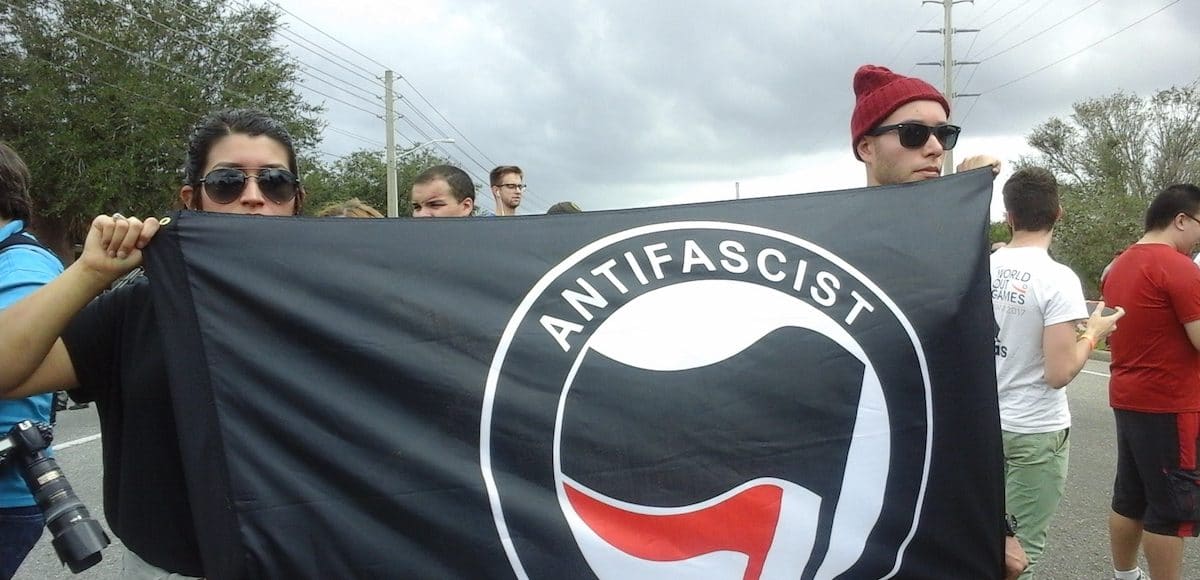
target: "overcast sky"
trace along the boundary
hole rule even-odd
[[[864,170],[851,153],[848,125],[853,106],[852,75],[861,63],[881,64],[942,86],[942,69],[914,63],[942,59],[942,35],[915,33],[916,29],[942,27],[943,7],[914,0],[696,1],[563,0],[540,2],[452,0],[280,0],[288,47],[302,65],[302,76],[312,101],[325,104],[329,126],[320,149],[332,156],[383,145],[381,86],[370,82],[386,64],[405,79],[397,81],[400,146],[443,136],[457,139],[443,150],[482,182],[480,205],[492,207],[486,172],[495,164],[517,164],[525,170],[529,191],[520,213],[540,213],[557,201],[572,200],[588,210],[734,198],[736,182],[743,198],[865,186]],[[954,7],[954,28],[983,28],[982,32],[954,34],[955,60],[984,60],[979,66],[960,66],[955,91],[984,94],[954,101],[953,120],[964,127],[955,159],[986,152],[1007,162],[1030,152],[1023,140],[1032,128],[1054,116],[1068,116],[1075,101],[1125,91],[1144,95],[1200,79],[1200,0],[979,0]],[[337,87],[316,79],[331,74]],[[344,59],[316,56],[328,50]]]

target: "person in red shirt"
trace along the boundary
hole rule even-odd
[[[1200,535],[1200,474],[1197,451],[1200,438],[1200,271],[1189,257],[1193,247],[1200,242],[1200,188],[1190,184],[1170,185],[1152,201],[1145,215],[1145,235],[1116,259],[1100,288],[1108,304],[1126,309],[1119,329],[1108,338],[1112,357],[1109,391],[1116,422],[1118,456],[1109,527],[1115,578],[1122,580],[1144,577],[1137,565],[1138,544],[1143,545],[1151,576],[1156,580],[1180,579],[1184,537]]]

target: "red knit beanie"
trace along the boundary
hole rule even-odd
[[[856,159],[861,160],[857,151],[857,143],[869,131],[878,125],[898,108],[910,102],[918,100],[929,100],[939,102],[949,116],[950,110],[949,104],[940,92],[930,84],[918,78],[899,75],[884,67],[872,65],[863,65],[856,71],[853,81],[853,87],[856,97],[856,102],[851,121],[852,146]]]

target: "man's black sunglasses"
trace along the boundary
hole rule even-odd
[[[918,123],[900,123],[889,125],[879,126],[867,133],[868,135],[877,136],[893,130],[897,131],[900,143],[904,148],[915,149],[923,147],[927,142],[931,133],[933,134],[944,150],[952,150],[955,146],[959,135],[961,131],[961,127],[949,124],[930,126]]]
[[[208,197],[218,204],[224,205],[232,203],[239,199],[250,179],[256,180],[259,188],[265,197],[277,204],[284,204],[294,199],[300,189],[300,181],[297,176],[285,169],[277,168],[245,168],[252,170],[257,169],[257,175],[248,175],[244,169],[234,168],[217,168],[205,175],[201,182]]]

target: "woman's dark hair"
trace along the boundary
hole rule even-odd
[[[0,142],[0,218],[8,220],[22,220],[28,223],[31,218],[31,199],[29,194],[30,174],[26,164],[16,152],[5,143]]]
[[[203,173],[208,163],[208,155],[215,143],[224,137],[235,134],[244,134],[252,137],[264,135],[282,144],[288,152],[288,169],[299,177],[296,152],[292,138],[284,125],[264,112],[252,109],[229,109],[212,113],[204,118],[195,126],[188,144],[187,155],[184,167],[184,182],[192,187],[199,196]],[[296,197],[294,213],[298,215],[302,212],[303,189]]]

